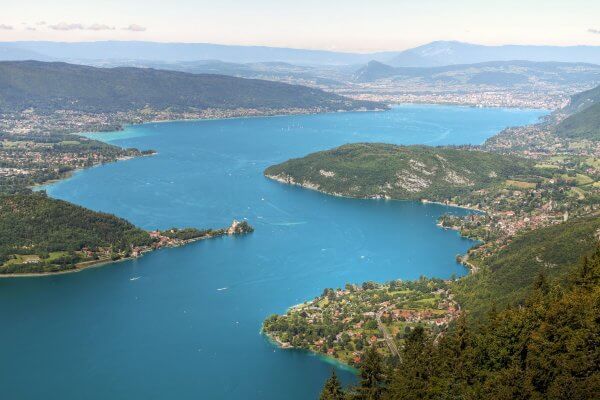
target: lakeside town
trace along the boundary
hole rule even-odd
[[[402,90],[395,87],[388,89],[375,89],[367,88],[338,90],[337,93],[359,100],[384,102],[396,104],[410,103],[421,104],[438,104],[483,107],[527,108],[553,110],[562,107],[568,103],[569,95],[563,92],[556,93],[520,91],[506,90],[485,90],[446,92],[448,91],[430,91],[428,87],[423,90]]]
[[[113,131],[122,130],[124,125],[176,120],[209,119],[322,113],[328,110],[319,107],[305,108],[250,109],[245,108],[225,109],[210,108],[202,110],[185,112],[169,110],[156,110],[148,109],[110,113],[89,113],[78,111],[64,110],[42,113],[30,109],[26,111],[0,114],[0,187],[5,192],[20,190],[24,187],[62,178],[74,170],[128,158],[154,154],[154,150],[125,149],[81,136],[76,133]]]
[[[397,357],[404,339],[415,327],[420,326],[437,335],[444,331],[450,322],[460,315],[460,308],[449,291],[448,282],[437,279],[421,278],[415,281],[393,281],[383,284],[372,282],[366,282],[361,285],[347,284],[344,289],[325,289],[322,295],[304,303],[291,308],[283,315],[272,315],[263,322],[263,332],[282,348],[302,348],[334,358],[348,365],[359,366],[365,349],[373,345],[385,357]]]

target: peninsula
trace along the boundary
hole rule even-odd
[[[32,194],[0,195],[0,235],[3,239],[0,249],[0,276],[33,275],[74,272],[99,264],[139,257],[145,253],[165,247],[180,246],[194,241],[228,235],[239,235],[252,232],[253,228],[245,221],[233,221],[230,227],[218,229],[204,229],[200,230],[195,228],[158,230],[147,232],[116,216],[89,210],[64,201],[50,198],[43,193]]]

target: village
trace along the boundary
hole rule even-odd
[[[310,301],[291,308],[283,316],[273,315],[266,319],[263,325],[263,332],[282,348],[302,348],[334,358],[348,365],[359,365],[364,349],[370,346],[376,346],[381,353],[387,357],[397,356],[399,347],[408,333],[417,326],[421,326],[437,334],[443,331],[451,321],[460,315],[460,307],[453,299],[446,282],[438,279],[421,278],[415,281],[394,281],[383,284],[367,282],[360,286],[349,284],[343,289],[325,289],[322,295]]]
[[[11,112],[4,110],[0,113],[0,185],[4,191],[10,192],[34,185],[61,178],[71,171],[126,158],[154,154],[153,150],[140,151],[136,149],[125,149],[90,139],[75,133],[119,131],[123,129],[123,125],[175,120],[212,119],[277,115],[284,114],[308,114],[324,112],[319,108],[248,109],[244,108],[224,109],[209,108],[201,110],[178,111],[172,110],[155,110],[148,108],[140,110],[131,111],[87,113],[82,111],[60,110],[52,112],[43,112],[30,109],[20,112]]]
[[[535,166],[537,174],[515,178],[493,187],[474,191],[452,199],[449,203],[466,207],[478,211],[467,215],[460,215],[450,212],[440,217],[438,225],[444,228],[457,230],[463,236],[480,241],[483,245],[472,248],[469,255],[483,257],[500,249],[517,234],[566,221],[578,217],[600,212],[600,165],[597,158],[577,155],[555,155],[537,160]]]

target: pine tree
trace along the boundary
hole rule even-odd
[[[384,373],[384,369],[381,357],[374,346],[370,346],[365,352],[363,361],[361,365],[360,376],[361,379],[358,387],[356,387],[352,397],[353,400],[377,400],[381,399],[385,390],[386,378]]]
[[[342,388],[341,384],[334,370],[333,369],[330,377],[326,382],[320,395],[319,400],[345,400],[345,395]]]

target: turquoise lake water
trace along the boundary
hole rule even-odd
[[[315,399],[333,364],[303,351],[277,349],[259,333],[263,318],[320,294],[325,287],[341,287],[347,282],[359,283],[367,280],[414,279],[421,275],[443,277],[467,272],[455,262],[455,255],[466,251],[473,243],[435,225],[437,217],[445,212],[465,213],[460,209],[418,203],[337,198],[266,180],[261,172],[271,164],[350,142],[385,142],[403,144],[478,144],[504,127],[535,122],[543,111],[411,105],[380,113],[352,113],[151,124],[128,127],[125,132],[91,135],[121,146],[158,150],[159,154],[91,168],[47,188],[48,194],[97,210],[113,213],[147,229],[176,226],[219,227],[228,225],[233,218],[247,218],[257,231],[244,237],[212,239],[173,249],[164,249],[137,259],[57,277],[0,279],[0,399]],[[355,379],[350,371],[338,370],[345,383]]]

